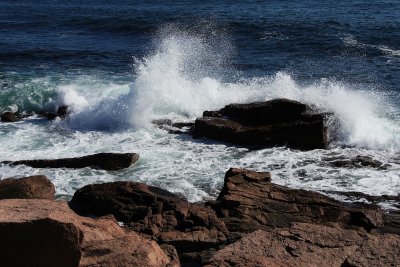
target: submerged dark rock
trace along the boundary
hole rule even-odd
[[[19,113],[15,112],[6,112],[1,115],[1,121],[4,122],[17,122],[21,120],[27,116],[25,116]]]
[[[380,161],[376,160],[369,156],[363,156],[359,155],[354,158],[350,159],[335,159],[328,161],[329,164],[334,167],[349,168],[355,168],[368,167],[382,169],[386,169],[391,165],[385,164],[384,164]]]
[[[45,176],[41,175],[36,175],[38,176],[33,176],[15,179],[16,178],[9,178],[0,180],[0,199],[47,199],[54,200],[55,196],[55,188],[52,182]]]
[[[202,114],[205,116],[197,119],[192,133],[194,137],[205,137],[234,144],[265,147],[280,146],[286,146],[292,148],[304,150],[317,149],[322,149],[326,148],[328,144],[327,129],[324,122],[327,116],[332,115],[320,113],[316,114],[309,112],[310,108],[306,105],[299,102],[286,99],[277,99],[269,101],[246,104],[231,104],[218,111],[206,111]]]
[[[17,161],[3,161],[4,164],[19,165],[23,164],[35,168],[77,168],[92,167],[107,170],[117,170],[129,167],[139,159],[139,154],[135,153],[100,153],[81,157],[72,158],[52,159],[23,160]]]
[[[159,120],[154,120],[151,122],[159,128],[168,131],[168,133],[173,134],[184,134],[189,133],[192,129],[195,123],[191,122],[173,122],[172,120],[168,119],[157,119]]]
[[[40,117],[44,117],[48,119],[49,120],[53,120],[57,118],[58,117],[62,119],[66,118],[70,113],[69,107],[67,106],[59,106],[56,112],[52,112],[44,111],[42,110],[39,114]]]

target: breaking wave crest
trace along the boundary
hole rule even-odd
[[[336,130],[337,141],[340,145],[382,149],[397,149],[400,144],[399,110],[388,96],[381,91],[365,88],[360,85],[349,84],[323,79],[306,84],[296,81],[288,72],[280,72],[270,76],[245,78],[228,65],[235,50],[224,36],[219,37],[215,35],[211,38],[204,35],[168,27],[165,31],[160,31],[153,52],[139,59],[135,59],[133,79],[130,83],[114,83],[101,79],[90,77],[66,84],[59,85],[55,90],[58,94],[48,100],[43,107],[53,109],[60,105],[69,105],[73,112],[67,123],[70,128],[81,130],[113,130],[125,127],[143,128],[150,127],[152,120],[166,117],[178,120],[191,120],[201,115],[204,110],[218,109],[229,103],[243,103],[255,101],[263,101],[275,98],[286,98],[300,101],[314,106],[323,111],[336,113],[340,128]]]

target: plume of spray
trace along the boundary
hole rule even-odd
[[[136,59],[134,65],[134,79],[128,92],[125,91],[118,96],[106,97],[75,114],[71,118],[72,125],[100,129],[114,129],[120,126],[127,126],[139,128],[151,127],[151,120],[165,117],[182,120],[192,119],[201,115],[204,110],[213,110],[218,109],[229,103],[245,103],[257,101],[264,101],[276,98],[286,98],[296,100],[313,106],[322,111],[335,113],[339,122],[337,141],[340,145],[385,149],[398,147],[400,143],[399,138],[400,128],[399,123],[387,115],[388,105],[395,109],[382,93],[372,90],[364,90],[355,86],[323,79],[307,85],[299,85],[288,72],[279,72],[271,76],[237,79],[237,74],[229,65],[235,52],[226,35],[214,32],[211,26],[202,31],[183,29],[175,25],[168,25],[158,32],[154,42],[154,51],[141,59]]]

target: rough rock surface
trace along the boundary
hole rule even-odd
[[[227,241],[227,230],[223,222],[218,218],[213,210],[207,207],[190,203],[165,190],[158,188],[138,183],[130,182],[113,182],[86,186],[76,191],[70,203],[71,208],[81,215],[102,215],[111,214],[115,216],[117,220],[122,221],[131,229],[148,235],[157,240],[161,244],[173,245],[177,249],[180,254],[186,252],[195,252],[218,247]]]
[[[1,121],[4,122],[17,122],[23,119],[24,117],[24,116],[18,113],[12,112],[6,112],[1,115]]]
[[[127,233],[119,226],[113,217],[107,217],[95,219],[80,217],[71,210],[65,202],[31,199],[0,200],[0,251],[1,263],[5,266],[126,266],[173,266],[171,260],[155,242],[146,239],[133,232]]]
[[[35,176],[31,176],[17,179],[13,178],[7,178],[0,181],[0,199],[47,199],[54,200],[55,196],[55,188],[51,181],[45,176],[40,175]]]
[[[268,231],[259,230],[245,236],[239,241],[226,247],[215,254],[211,259],[206,266],[269,266],[367,266],[400,266],[400,236],[388,234],[384,235],[378,234],[374,235],[353,230],[303,223],[295,223],[290,229],[276,229]]]
[[[207,205],[211,206],[224,221],[229,231],[236,232],[250,232],[259,229],[265,229],[269,227],[289,227],[290,223],[295,222],[322,223],[327,223],[332,222],[347,226],[357,226],[365,228],[367,230],[383,226],[382,212],[379,208],[372,206],[368,206],[351,207],[319,193],[304,190],[292,189],[286,187],[273,184],[270,182],[271,178],[269,173],[263,173],[240,169],[231,169],[226,173],[224,186],[217,200],[208,202]]]
[[[195,123],[191,122],[173,122],[172,120],[168,119],[159,119],[157,120],[153,120],[152,123],[158,127],[160,129],[162,129],[168,131],[168,133],[173,134],[185,134],[190,133]]]
[[[314,114],[305,111],[310,109],[307,105],[294,101],[286,99],[276,99],[270,101],[246,104],[231,104],[218,111],[205,111],[202,118],[197,119],[192,133],[194,137],[205,137],[234,144],[267,147],[276,146],[286,146],[292,148],[304,150],[315,149],[324,149],[328,146],[327,129],[324,124],[327,114]]]
[[[359,155],[354,158],[350,159],[340,159],[328,161],[329,164],[334,167],[338,167],[355,168],[367,167],[383,169],[387,169],[388,165],[384,164],[383,163],[368,156],[363,156]]]
[[[41,111],[39,114],[40,117],[44,117],[48,119],[49,120],[53,120],[57,118],[58,117],[62,119],[66,118],[70,113],[69,107],[67,106],[62,106],[58,107],[58,108],[56,112]]]
[[[34,168],[76,168],[93,167],[106,170],[117,170],[127,168],[136,162],[139,158],[139,154],[135,153],[100,153],[96,154],[80,157],[73,158],[51,159],[24,160],[16,161],[3,161],[4,164],[19,165],[21,164],[33,167]]]

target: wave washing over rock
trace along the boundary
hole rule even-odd
[[[156,37],[154,50],[144,57],[135,61],[132,82],[115,81],[99,76],[81,76],[77,78],[60,80],[51,77],[28,81],[14,87],[30,87],[36,98],[42,93],[42,108],[32,108],[31,97],[16,103],[19,111],[55,110],[59,106],[68,105],[72,112],[68,119],[49,122],[33,117],[11,126],[2,124],[1,155],[2,160],[12,160],[45,158],[58,158],[112,151],[118,152],[137,151],[143,156],[137,167],[121,172],[115,173],[87,170],[40,170],[58,184],[58,195],[71,196],[77,187],[91,182],[133,179],[165,187],[174,192],[182,194],[192,201],[201,201],[215,196],[221,186],[221,181],[217,179],[231,165],[271,171],[277,178],[278,183],[321,191],[359,191],[371,194],[397,194],[399,183],[399,128],[398,109],[383,92],[371,90],[355,85],[326,80],[306,84],[296,81],[289,73],[279,72],[271,76],[247,78],[228,66],[234,49],[230,44],[217,38],[212,39],[168,26]],[[336,120],[328,129],[332,141],[329,149],[303,152],[282,148],[263,149],[255,151],[206,140],[194,140],[187,136],[172,136],[150,124],[153,120],[167,118],[172,120],[189,122],[201,115],[204,110],[217,110],[228,104],[270,100],[277,98],[287,98],[305,103],[322,112],[334,112]],[[390,166],[384,171],[371,168],[356,169],[344,168],[334,168],[323,162],[338,158],[354,158],[359,155],[369,156]],[[37,171],[24,166],[12,167],[2,164],[1,169],[4,176],[27,175]],[[30,152],[27,158],[24,154],[27,146]],[[212,61],[212,68],[207,67]]]
[[[36,2],[4,0],[0,6],[0,23],[4,28],[0,35],[0,265],[13,266],[255,266],[400,266],[400,194],[400,93],[399,23],[396,19],[400,5],[394,1],[371,0],[366,3],[356,0],[339,3],[328,1],[296,1],[289,5],[282,1],[189,1],[138,2],[113,0],[98,2],[46,0]]]

